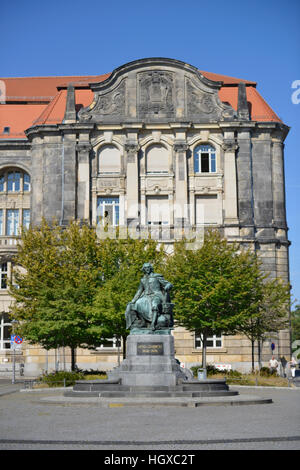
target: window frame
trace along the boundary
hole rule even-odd
[[[203,175],[212,174],[217,174],[217,155],[216,148],[212,145],[207,143],[207,144],[202,143],[196,146],[193,151],[193,155],[194,173],[198,175],[199,174]],[[208,154],[209,171],[202,171],[202,155],[206,155],[204,154]]]
[[[4,263],[0,263],[0,291],[5,290],[7,290],[8,272],[8,263],[6,262],[2,262]]]
[[[0,351],[6,351],[11,349],[11,342],[10,338],[11,334],[6,340],[4,335],[5,331],[5,328],[8,327],[12,328],[12,324],[9,320],[8,314],[5,312],[1,312],[0,315]],[[4,347],[4,345],[8,345],[8,347]]]
[[[11,195],[12,194],[26,193],[26,194],[31,192],[31,177],[29,173],[22,169],[17,167],[10,168],[6,168],[0,172],[0,193],[6,193]],[[19,176],[16,180],[16,175],[17,173]],[[16,189],[16,185],[18,182],[18,189]],[[9,189],[9,184],[11,184],[11,189]]]
[[[218,336],[214,334],[214,335],[207,337],[206,343],[207,342],[212,341],[213,345],[209,346],[210,345],[206,344],[206,348],[209,349],[220,349],[224,348],[223,339],[223,335]],[[194,335],[194,349],[201,350],[203,349],[202,341],[201,336],[196,333]],[[220,341],[221,345],[217,345],[217,341]],[[197,342],[200,342],[200,345],[197,346]]]
[[[96,219],[96,225],[100,224],[102,221],[102,225],[104,226],[108,225],[112,227],[118,227],[120,223],[120,197],[118,196],[105,196],[99,195],[97,196]],[[112,223],[106,223],[105,218],[105,207],[108,206],[112,207],[112,216],[113,220]],[[101,204],[100,200],[113,200],[111,201],[113,202],[102,205],[103,209],[101,211]]]

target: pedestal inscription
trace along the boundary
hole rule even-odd
[[[137,355],[164,355],[164,351],[163,344],[162,342],[158,343],[137,343]]]

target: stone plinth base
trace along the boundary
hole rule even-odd
[[[180,367],[174,356],[174,338],[170,335],[159,335],[155,334],[139,335],[136,334],[127,336],[126,349],[126,358],[119,367],[115,368],[108,373],[109,380],[120,380],[122,385],[135,386],[174,386],[182,381],[192,377]]]

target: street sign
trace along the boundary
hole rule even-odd
[[[275,349],[275,345],[272,341],[271,346],[272,351],[276,350]]]
[[[23,338],[17,335],[11,335],[10,343],[11,345],[11,349],[14,350],[20,350],[22,342],[23,342]]]

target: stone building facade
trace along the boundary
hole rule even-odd
[[[184,226],[193,233],[200,233],[204,226],[218,227],[228,240],[236,241],[259,252],[265,269],[273,276],[289,281],[288,246],[285,199],[284,162],[284,141],[289,130],[259,94],[255,82],[200,71],[195,67],[174,59],[152,58],[138,60],[119,67],[110,74],[88,77],[60,77],[1,79],[6,98],[0,106],[0,190],[1,322],[0,371],[9,368],[11,357],[9,337],[10,328],[9,307],[11,300],[6,291],[6,280],[12,273],[11,258],[16,249],[18,231],[21,225],[39,224],[42,218],[58,220],[63,225],[73,218],[100,226],[105,216],[112,226],[129,227],[136,233],[150,232],[170,249]],[[228,364],[237,369],[248,370],[251,362],[250,342],[242,337],[214,337],[209,339],[208,362]],[[60,350],[47,353],[40,348],[24,344],[17,360],[25,364],[25,373],[35,375],[43,369],[52,370],[57,362],[69,364],[69,352]],[[76,357],[79,367],[104,370],[112,367],[118,359],[118,344],[113,340],[94,351],[79,350]],[[201,341],[193,334],[177,327],[174,332],[177,357],[187,366],[201,363]],[[275,342],[277,356],[290,356],[290,331],[281,331],[278,337],[270,339]],[[270,360],[270,346],[265,344],[263,360]]]

